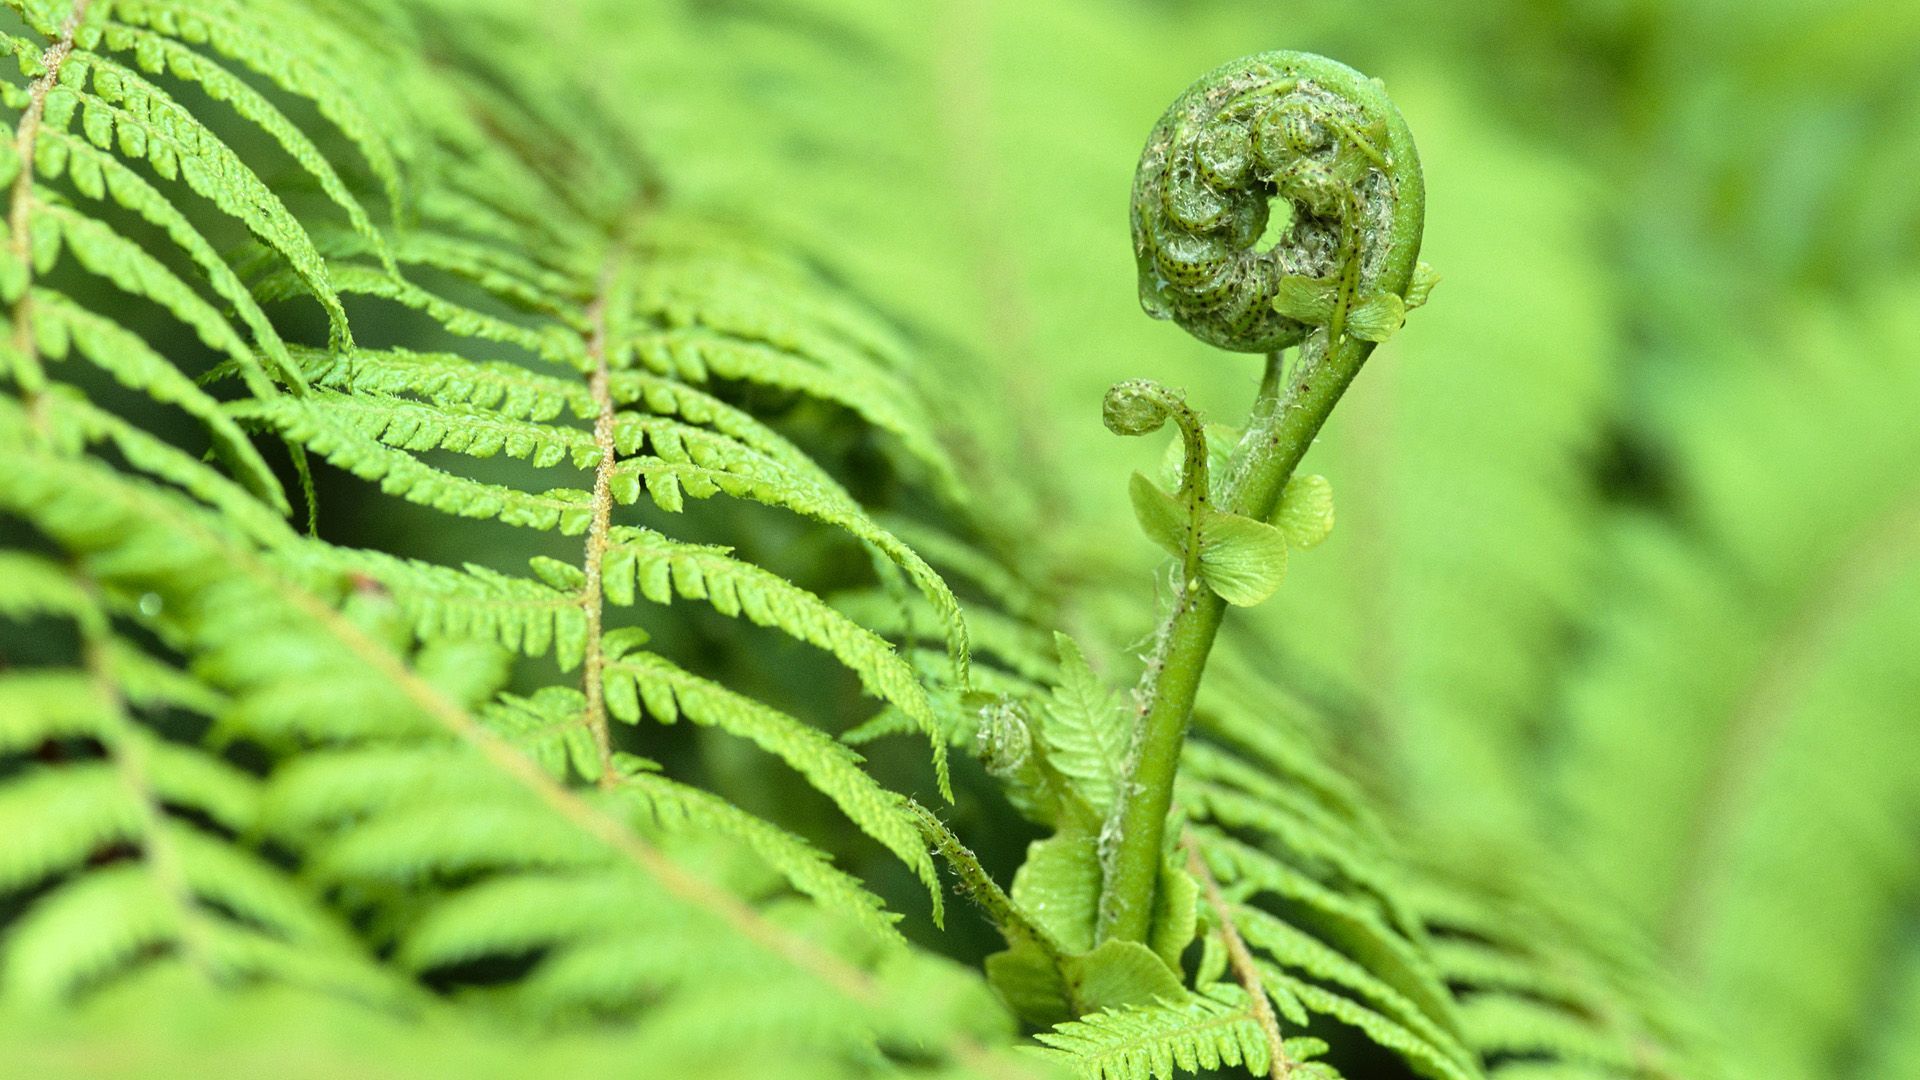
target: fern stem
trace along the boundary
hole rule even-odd
[[[1398,324],[1355,326],[1355,300],[1364,299],[1401,314],[1416,270],[1424,216],[1424,187],[1410,131],[1380,84],[1343,65],[1308,53],[1273,52],[1233,61],[1197,81],[1168,109],[1149,138],[1136,175],[1131,212],[1143,307],[1154,317],[1173,319],[1195,336],[1224,349],[1265,354],[1267,361],[1259,395],[1218,495],[1221,511],[1263,523],[1271,517],[1294,470],[1378,341]],[[1219,593],[1184,573],[1158,632],[1138,690],[1140,705],[1127,779],[1108,832],[1099,925],[1101,939],[1147,940],[1163,863],[1180,754],[1198,691],[1227,603]],[[1256,246],[1275,196],[1289,202],[1293,221],[1279,245],[1265,252]],[[1283,363],[1282,351],[1297,344],[1301,353],[1291,373]]]
[[[62,66],[74,47],[77,30],[92,0],[77,0],[60,29],[60,37],[41,54],[42,74],[29,86],[29,99],[15,133],[15,155],[19,170],[12,185],[8,222],[10,233],[10,256],[14,264],[12,287],[18,290],[13,303],[12,359],[15,377],[27,399],[36,424],[39,418],[37,403],[46,383],[34,333],[31,295],[33,264],[30,231],[34,198],[35,153],[49,92],[58,81]]]
[[[957,890],[980,906],[1010,944],[1031,943],[1058,967],[1066,953],[1054,935],[1028,918],[986,870],[972,851],[928,809],[916,802],[910,802],[909,808],[916,818],[922,833],[949,865],[958,880]]]
[[[1128,783],[1118,819],[1118,838],[1103,891],[1101,911],[1102,937],[1139,941],[1147,939],[1180,756],[1193,706],[1227,606],[1219,594],[1183,575],[1142,679],[1142,706]],[[1242,440],[1220,503],[1232,513],[1262,521],[1272,517],[1287,482],[1373,346],[1358,339],[1346,338],[1316,359],[1314,343],[1309,342],[1299,371],[1277,407],[1256,406],[1256,419]]]
[[[586,536],[583,564],[584,579],[580,602],[586,617],[586,638],[582,673],[586,724],[595,744],[599,761],[598,783],[603,789],[617,785],[618,779],[613,760],[604,689],[605,650],[602,643],[604,614],[603,564],[610,540],[612,506],[611,479],[619,461],[615,439],[616,406],[611,389],[611,369],[607,353],[609,340],[607,308],[622,252],[616,251],[603,268],[595,297],[587,311],[590,328],[587,351],[591,367],[587,386],[595,407],[594,440],[600,452],[591,493],[591,517]]]
[[[1252,954],[1235,926],[1231,910],[1210,870],[1202,858],[1197,845],[1189,835],[1185,840],[1189,873],[1200,883],[1205,900],[1218,919],[1221,937],[1228,954],[1229,962],[1242,986],[1248,994],[1250,1012],[1266,1039],[1270,1056],[1269,1080],[1287,1080],[1296,1065],[1287,1054],[1277,1018]]]

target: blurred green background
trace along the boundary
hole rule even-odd
[[[1277,47],[1321,51],[1383,79],[1415,131],[1430,185],[1426,257],[1444,277],[1432,303],[1374,358],[1306,464],[1334,482],[1340,526],[1256,616],[1293,679],[1346,703],[1334,730],[1421,842],[1497,873],[1510,862],[1545,868],[1645,932],[1670,964],[1686,1007],[1716,1033],[1746,1076],[1920,1076],[1920,662],[1920,13],[1920,4],[1799,0],[1460,4],[1129,0],[689,0],[680,4],[584,3],[554,15],[683,201],[755,223],[900,321],[935,358],[957,435],[1001,486],[995,513],[1086,606],[1147,591],[1156,552],[1135,537],[1123,496],[1128,472],[1156,462],[1161,446],[1111,437],[1098,422],[1101,392],[1116,379],[1146,375],[1181,387],[1214,419],[1237,421],[1257,382],[1258,359],[1213,352],[1138,309],[1127,232],[1128,184],[1145,132],[1186,83],[1227,58]]]

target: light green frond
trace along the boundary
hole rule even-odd
[[[1364,958],[1369,969],[1411,1000],[1430,1003],[1445,1002],[1450,998],[1425,951],[1425,933],[1410,934],[1392,909],[1366,894],[1347,891],[1320,881],[1308,870],[1297,868],[1279,858],[1210,829],[1196,828],[1191,830],[1210,869],[1233,894],[1251,897],[1263,893],[1299,908],[1306,921],[1330,940],[1338,941],[1347,955]]]
[[[271,363],[274,376],[297,387],[303,385],[302,377],[292,363],[281,338],[249,289],[203,234],[164,194],[113,155],[67,132],[43,129],[38,136],[42,145],[59,146],[69,171],[77,165],[103,178],[103,190],[77,189],[94,199],[108,198],[117,206],[133,212],[157,228],[201,270],[213,291],[239,315],[260,350]],[[256,394],[266,394],[271,385],[248,364],[241,371],[253,375],[251,384]]]
[[[0,614],[10,619],[23,620],[43,615],[75,616],[94,607],[93,603],[65,568],[42,556],[15,551],[0,551]],[[8,711],[0,708],[0,716]]]
[[[271,100],[246,81],[212,59],[181,42],[142,27],[110,21],[102,27],[99,46],[114,53],[132,53],[135,63],[150,76],[165,75],[199,85],[212,99],[226,103],[233,111],[273,139],[320,187],[327,197],[346,214],[352,228],[386,258],[385,243],[360,203],[313,140],[286,116]],[[108,71],[110,62],[95,61]]]
[[[330,284],[341,294],[365,296],[390,301],[426,314],[447,332],[462,337],[516,346],[541,359],[576,368],[585,366],[585,352],[579,335],[560,326],[545,323],[536,330],[441,297],[384,269],[350,263],[335,263],[331,268]],[[264,301],[288,299],[304,294],[296,276],[268,271],[255,281],[254,292]]]
[[[1087,1080],[1170,1080],[1177,1075],[1237,1067],[1254,1076],[1268,1076],[1272,1066],[1270,1045],[1249,1007],[1246,991],[1234,984],[1216,984],[1181,1001],[1095,1013],[1038,1034],[1037,1038],[1060,1056],[1060,1060]],[[1303,1065],[1325,1049],[1325,1043],[1305,1038],[1287,1040],[1284,1045],[1293,1068]]]
[[[212,398],[137,335],[49,289],[36,287],[31,291],[30,316],[40,355],[58,361],[75,352],[104,370],[127,388],[144,392],[161,403],[176,405],[206,425],[223,455],[233,462],[242,481],[263,497],[283,508],[287,505],[276,478],[249,438]]]
[[[826,855],[803,839],[739,808],[724,798],[655,773],[634,770],[626,774],[609,799],[616,805],[627,804],[648,822],[668,832],[715,833],[736,838],[795,889],[868,930],[877,940],[895,941],[898,934],[894,924],[898,916],[885,910],[883,904],[859,881],[833,865]]]
[[[950,458],[932,433],[930,421],[902,399],[900,388],[868,379],[841,376],[763,341],[733,338],[698,329],[671,329],[646,332],[630,344],[633,361],[653,372],[697,384],[715,378],[745,382],[776,389],[788,390],[844,407],[871,425],[894,436],[914,461],[931,471],[943,489],[955,498],[964,498],[964,488],[952,472]]]
[[[564,672],[577,668],[585,652],[587,629],[576,582],[563,589],[555,584],[507,575],[474,565],[458,569],[416,561],[401,560],[371,552],[335,548],[307,553],[314,561],[345,572],[361,574],[387,589],[417,636],[426,641],[484,639],[526,656],[554,655]]]
[[[631,919],[637,899],[645,894],[645,883],[631,874],[609,871],[566,875],[539,874],[502,877],[463,890],[439,906],[411,930],[396,952],[401,965],[420,971],[492,956],[524,955],[592,938]]]
[[[270,188],[207,126],[144,76],[108,58],[77,51],[64,58],[59,85],[47,93],[44,124],[51,132],[65,132],[76,116],[81,117],[80,136],[101,152],[145,161],[163,180],[181,179],[187,187],[239,221],[283,258],[327,311],[336,337],[346,340],[346,314],[327,279],[326,263],[306,230]],[[92,156],[66,157],[67,142],[42,143],[34,168],[49,180],[75,168],[95,170],[99,161]],[[98,197],[107,181],[97,172],[71,175],[76,187]],[[12,45],[32,49],[32,44],[15,40]]]
[[[509,524],[576,535],[586,530],[589,517],[588,493],[577,489],[560,489],[534,494],[465,478],[424,464],[406,451],[387,447],[355,425],[357,417],[337,415],[324,405],[310,407],[307,402],[289,398],[235,405],[232,410],[237,419],[268,422],[285,437],[300,442],[332,464],[366,480],[379,482],[382,490],[415,503],[461,517],[492,518]]]
[[[1432,1048],[1435,1053],[1471,1070],[1475,1065],[1474,1055],[1449,1027],[1457,1022],[1450,1008],[1432,1015],[1356,961],[1321,940],[1262,910],[1241,906],[1233,911],[1234,922],[1247,944],[1277,964],[1315,982],[1332,993],[1344,994],[1402,1028]],[[1440,1008],[1448,999],[1438,998],[1435,1007]]]
[[[583,334],[589,331],[584,309],[591,299],[592,285],[547,270],[497,247],[450,235],[411,230],[398,241],[393,255],[401,265],[453,275],[468,282],[512,307],[546,316]],[[345,255],[360,254],[360,246],[335,243],[328,246]]]
[[[663,605],[678,597],[705,601],[728,617],[743,617],[759,626],[775,628],[797,639],[828,651],[859,676],[863,687],[875,697],[897,707],[924,733],[932,735],[937,727],[932,708],[918,676],[884,639],[806,590],[765,569],[732,557],[725,549],[676,541],[650,530],[616,527],[611,533],[603,569],[608,600],[620,604],[632,603],[636,595]]]
[[[1394,1020],[1350,998],[1287,974],[1277,968],[1261,965],[1262,977],[1292,992],[1309,1012],[1322,1015],[1357,1029],[1375,1044],[1398,1054],[1414,1069],[1436,1080],[1478,1080],[1483,1074],[1478,1061],[1462,1050],[1459,1057],[1448,1052],[1448,1048],[1425,1039]]]
[[[448,353],[424,353],[401,349],[379,350],[359,349],[343,354],[311,348],[294,351],[308,377],[317,384],[341,391],[396,396],[408,393],[440,405],[467,405],[485,409],[507,419],[546,422],[566,412],[583,419],[593,416],[595,406],[584,382],[558,378],[503,361],[476,361]]]
[[[242,369],[259,374],[259,360],[227,319],[159,259],[112,227],[72,207],[44,195],[34,211],[35,219],[56,222],[65,248],[90,273],[109,279],[124,292],[153,300],[192,328],[205,344],[226,354]]]
[[[320,417],[319,424],[399,449],[416,451],[445,450],[480,459],[502,455],[544,468],[566,464],[577,470],[590,470],[602,456],[590,432],[567,427],[507,419],[485,410],[454,405],[436,405],[364,392],[349,395],[321,391],[295,404],[270,406],[282,414],[294,411]]]
[[[1091,669],[1074,641],[1063,634],[1056,634],[1055,642],[1060,658],[1060,682],[1044,706],[1046,718],[1040,729],[1052,766],[1076,785],[1095,809],[1106,812],[1123,780],[1129,732],[1116,702]]]
[[[77,882],[39,899],[19,920],[0,949],[0,997],[49,1005],[82,987],[134,962],[144,952],[173,942],[180,931],[180,913],[149,874],[135,864],[121,864],[87,875]]]
[[[747,740],[790,765],[837,805],[853,823],[905,862],[926,886],[938,909],[941,891],[928,849],[904,796],[882,789],[859,765],[860,756],[816,728],[711,681],[692,674],[660,656],[608,642],[604,675],[609,712],[632,724],[644,717],[670,724],[682,717]],[[936,743],[936,761],[943,761],[944,747]]]
[[[60,768],[40,768],[0,788],[0,827],[10,839],[0,854],[0,888],[9,892],[28,887],[76,868],[97,851],[139,835],[140,814],[113,770],[100,764],[89,764]]]
[[[1040,591],[1019,577],[1017,564],[1011,564],[985,548],[925,522],[900,516],[881,518],[884,525],[923,555],[929,563],[950,577],[971,583],[994,604],[1014,617],[1042,623],[1046,621],[1035,617],[1046,607]]]
[[[175,0],[145,0],[113,7],[113,20],[197,47],[204,46],[268,80],[286,92],[308,100],[357,146],[397,210],[405,204],[405,183],[400,163],[417,152],[397,117],[379,105],[376,95],[383,84],[367,72],[349,74],[335,66],[341,52],[297,46],[296,41],[334,40],[334,35],[319,18],[295,4],[180,3]]]
[[[1467,996],[1460,1005],[1461,1021],[1472,1044],[1489,1057],[1545,1057],[1628,1075],[1640,1072],[1642,1056],[1596,1028],[1588,1017],[1551,1004],[1508,995]]]
[[[593,866],[604,859],[604,847],[577,831],[565,827],[550,814],[524,800],[460,805],[409,800],[364,820],[315,849],[309,871],[328,883],[366,882],[422,887],[436,880],[499,871],[518,871]]]
[[[79,395],[49,392],[38,403],[42,418],[58,430],[61,439],[77,445],[101,443],[110,445],[133,469],[173,485],[227,515],[244,532],[261,543],[274,544],[285,542],[293,534],[281,516],[213,467],[119,417],[84,401]],[[13,404],[0,400],[0,432],[18,430],[23,418]]]
[[[141,741],[144,778],[154,797],[168,804],[204,814],[214,825],[242,835],[258,825],[261,800],[260,782],[256,777],[201,749],[150,737],[139,727],[120,732],[119,738]]]
[[[555,779],[565,779],[571,771],[588,780],[599,781],[601,764],[587,717],[587,705],[584,694],[570,687],[548,686],[528,697],[504,693],[480,711],[481,721],[543,767]]]

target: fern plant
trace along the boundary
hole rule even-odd
[[[1333,483],[1299,469],[1338,400],[1438,280],[1420,258],[1427,190],[1410,128],[1378,82],[1310,53],[1260,52],[1195,81],[1152,129],[1134,177],[1131,223],[1141,305],[1210,346],[1265,358],[1251,413],[1236,427],[1207,423],[1194,395],[1145,378],[1112,386],[1102,416],[1113,434],[1172,436],[1160,466],[1134,472],[1126,498],[1161,567],[1142,580],[1104,524],[1075,528],[1060,475],[1013,469],[1021,389],[877,282],[855,229],[833,234],[808,154],[832,155],[805,118],[757,108],[760,80],[825,79],[829,54],[890,56],[887,17],[819,6],[659,5],[630,13],[631,64],[678,79],[635,101],[617,66],[570,73],[568,27],[491,0],[10,0],[1,33],[20,74],[0,84],[14,127],[0,154],[8,201],[0,292],[10,308],[0,440],[0,1021],[23,1034],[0,1058],[45,1074],[87,1075],[86,1047],[107,1032],[127,1073],[285,1068],[297,1054],[352,1076],[584,1070],[594,1074],[1163,1078],[1184,1074],[1438,1078],[1715,1077],[1721,1058],[1662,968],[1657,911],[1694,905],[1675,935],[1750,917],[1714,892],[1648,875],[1616,759],[1570,753],[1549,764],[1554,797],[1488,860],[1484,834],[1411,813],[1359,743],[1364,711],[1262,620],[1333,543]],[[1567,709],[1574,738],[1598,735],[1645,684],[1645,658],[1609,639]],[[1643,545],[1661,619],[1733,618],[1691,603],[1688,551],[1665,536]],[[791,201],[750,211],[716,197],[714,175],[790,152]],[[1702,786],[1702,846],[1736,849],[1710,769],[1662,758]],[[685,115],[719,131],[772,135],[686,152]],[[720,39],[744,61],[697,78],[678,69]],[[966,122],[971,77],[952,55],[939,83]],[[1737,965],[1716,939],[1686,938],[1716,974]],[[1594,880],[1633,894],[1621,908],[1582,899]],[[1774,1022],[1793,1005],[1767,1000],[1729,1015]],[[992,199],[978,162],[961,161],[964,190]],[[957,50],[985,30],[954,14]]]

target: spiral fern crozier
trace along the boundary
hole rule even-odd
[[[1348,315],[1372,296],[1404,295],[1413,280],[1425,198],[1410,132],[1378,82],[1336,62],[1300,52],[1269,52],[1230,62],[1197,81],[1172,104],[1153,130],[1136,173],[1130,214],[1142,305],[1154,318],[1171,319],[1207,343],[1232,351],[1267,353],[1297,344],[1317,325],[1329,325],[1335,338],[1346,329]],[[1290,215],[1277,242],[1263,246],[1272,213],[1283,210]]]

